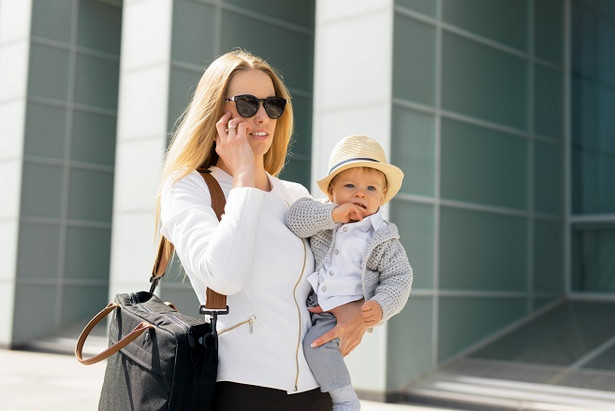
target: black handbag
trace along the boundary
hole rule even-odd
[[[180,313],[171,303],[165,303],[153,293],[158,283],[164,275],[174,246],[162,237],[152,272],[150,291],[116,294],[114,301],[97,314],[86,326],[78,338],[74,353],[80,363],[90,365],[107,359],[103,385],[99,402],[99,410],[210,410],[215,389],[218,361],[218,344],[216,326],[217,316],[228,313],[225,296],[207,289],[207,304],[199,308],[199,313],[208,316],[209,321]],[[82,350],[88,335],[95,326],[110,313],[113,313],[108,334],[109,348],[87,360],[82,357]],[[207,171],[199,170],[209,187],[212,199],[212,206],[219,220],[224,211],[225,197],[218,183]]]

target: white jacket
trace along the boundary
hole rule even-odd
[[[162,234],[172,242],[200,302],[204,304],[206,287],[228,296],[229,314],[219,317],[218,328],[220,332],[218,381],[228,381],[285,390],[289,393],[302,392],[319,387],[305,360],[301,342],[311,323],[305,302],[310,289],[307,278],[314,270],[313,256],[307,242],[294,235],[284,224],[289,205],[296,200],[309,195],[305,187],[269,176],[273,189],[267,192],[254,188],[232,188],[232,177],[220,169],[212,166],[212,174],[218,181],[227,199],[224,216],[219,223],[211,206],[211,199],[206,183],[196,170],[176,183],[170,183],[162,189],[161,204]]]

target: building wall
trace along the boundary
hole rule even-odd
[[[67,0],[51,2],[36,0],[32,3],[28,21],[27,66],[14,66],[27,76],[27,92],[25,100],[25,121],[23,130],[22,167],[13,176],[20,176],[17,252],[14,270],[14,320],[11,344],[20,345],[35,337],[56,331],[81,319],[92,304],[103,305],[107,298],[115,142],[115,132],[119,67],[119,52],[121,29],[121,7],[92,0]]]
[[[400,233],[415,270],[414,293],[405,311],[390,322],[387,370],[387,390],[397,390],[413,378],[477,344],[564,295],[565,159],[565,10],[563,1],[497,2],[479,0],[430,2],[399,0],[395,2],[393,51],[392,158],[407,173],[404,185],[391,206],[391,219],[400,226]]]

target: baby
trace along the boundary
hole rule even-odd
[[[373,138],[358,135],[345,137],[334,148],[329,160],[329,171],[327,176],[318,182],[319,187],[328,196],[328,201],[319,201],[308,198],[299,199],[290,208],[286,221],[289,228],[300,237],[309,239],[316,263],[315,272],[308,277],[313,289],[307,301],[308,306],[322,308],[312,315],[312,326],[304,338],[304,354],[323,392],[330,392],[335,411],[360,409],[360,403],[351,383],[350,375],[344,363],[337,339],[316,348],[311,348],[311,342],[334,327],[336,323],[335,317],[327,311],[344,304],[363,299],[362,314],[366,326],[371,327],[382,323],[401,311],[408,299],[412,285],[413,273],[395,225],[385,220],[380,209],[400,190],[404,174],[399,168],[387,163],[383,148]]]

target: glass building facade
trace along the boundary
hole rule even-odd
[[[402,189],[385,211],[398,228],[416,274],[412,296],[403,312],[368,336],[347,359],[356,387],[365,398],[435,401],[453,397],[467,402],[467,385],[491,387],[494,381],[516,382],[511,389],[528,390],[526,384],[615,392],[615,327],[612,320],[615,302],[615,4],[598,0],[340,0],[336,1],[238,0],[0,0],[0,187],[6,199],[0,211],[0,236],[7,260],[0,270],[0,345],[12,348],[86,322],[118,292],[148,288],[149,268],[153,260],[155,200],[164,153],[170,135],[206,65],[218,55],[239,46],[263,56],[281,71],[293,97],[296,127],[289,159],[281,177],[303,183],[319,196],[314,181],[323,175],[331,147],[344,135],[361,133],[375,136],[406,175]],[[160,294],[187,312],[198,302],[177,266],[160,286]]]

